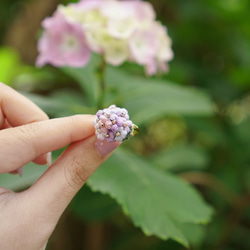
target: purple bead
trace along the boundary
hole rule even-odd
[[[98,112],[96,114],[98,118],[99,119],[102,114],[103,116],[103,110],[98,110]]]
[[[119,127],[123,126],[124,121],[125,123],[124,118],[120,117],[117,117],[116,122],[117,126],[119,126]]]
[[[112,122],[109,120],[108,119],[105,123],[105,128],[110,129],[111,129],[112,125]]]
[[[132,127],[133,124],[132,121],[128,120],[127,122],[126,120],[126,124],[128,127]]]
[[[118,126],[116,124],[112,126],[111,129],[114,133],[115,132],[118,130]]]
[[[107,117],[103,115],[100,115],[99,119],[104,123],[107,121]]]
[[[130,127],[126,126],[124,129],[127,133],[128,134],[129,134],[131,130]]]
[[[114,141],[114,137],[115,137],[113,132],[110,131],[108,134],[109,136],[107,139],[108,142],[113,142]]]

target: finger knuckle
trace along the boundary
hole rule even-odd
[[[88,171],[85,166],[86,166],[78,157],[72,159],[71,164],[66,167],[65,172],[65,177],[68,184],[72,189],[78,188],[84,184],[87,180],[89,175]]]
[[[24,125],[19,127],[18,129],[19,137],[20,140],[25,143],[27,142],[27,138],[33,138],[35,133],[36,133],[36,131],[33,125],[34,124],[27,124],[29,125]]]
[[[34,155],[35,155],[39,154],[38,150],[36,146],[36,138],[38,137],[37,133],[38,129],[38,124],[27,124],[29,125],[24,125],[19,127],[18,130],[18,136],[20,143],[20,145],[24,145],[28,144],[32,142],[33,146],[32,148],[31,146],[31,150],[33,150]]]

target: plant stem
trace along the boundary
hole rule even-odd
[[[97,108],[99,109],[103,109],[104,107],[104,103],[106,91],[105,79],[105,75],[106,63],[103,57],[102,56],[102,60],[98,70],[99,76],[99,96],[97,102]]]

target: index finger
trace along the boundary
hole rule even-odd
[[[1,129],[6,119],[10,125],[14,127],[30,123],[37,121],[41,121],[49,119],[48,118],[48,116],[37,106],[31,101],[27,98],[22,95],[8,86],[0,82],[0,129]]]
[[[10,172],[22,166],[35,159],[39,156],[66,146],[70,143],[88,138],[95,133],[93,122],[95,116],[89,115],[76,115],[70,117],[50,119],[51,120],[36,122],[13,128],[5,129],[0,131],[0,173]]]

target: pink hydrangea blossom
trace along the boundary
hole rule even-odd
[[[82,67],[86,65],[89,60],[90,56],[90,50],[86,42],[84,33],[82,28],[80,24],[75,23],[71,23],[67,22],[64,16],[61,13],[57,12],[52,16],[54,17],[47,18],[43,21],[42,25],[45,30],[38,44],[39,55],[36,62],[37,66],[42,66],[47,63],[60,67],[63,66]]]
[[[43,23],[44,33],[38,44],[39,54],[36,64],[40,66],[46,63],[50,63],[56,66],[62,66],[66,65],[74,67],[82,67],[88,62],[91,51],[103,56],[104,60],[111,65],[118,66],[127,61],[134,62],[144,67],[147,75],[152,75],[158,72],[166,72],[168,69],[168,63],[173,57],[173,52],[171,48],[172,43],[167,33],[166,27],[156,20],[156,16],[153,7],[150,3],[139,0],[126,0],[122,1],[114,0],[81,0],[80,2],[71,4],[64,6],[60,5],[53,17],[45,19]]]
[[[129,46],[131,54],[133,60],[137,62],[138,64],[145,65],[149,64],[154,58],[157,52],[158,42],[156,36],[154,36],[154,34],[153,30],[148,29],[150,30],[138,30],[134,32],[129,41]]]
[[[76,8],[81,8],[86,10],[87,11],[92,10],[98,8],[103,1],[104,0],[82,0],[75,4],[71,4],[76,6]]]

